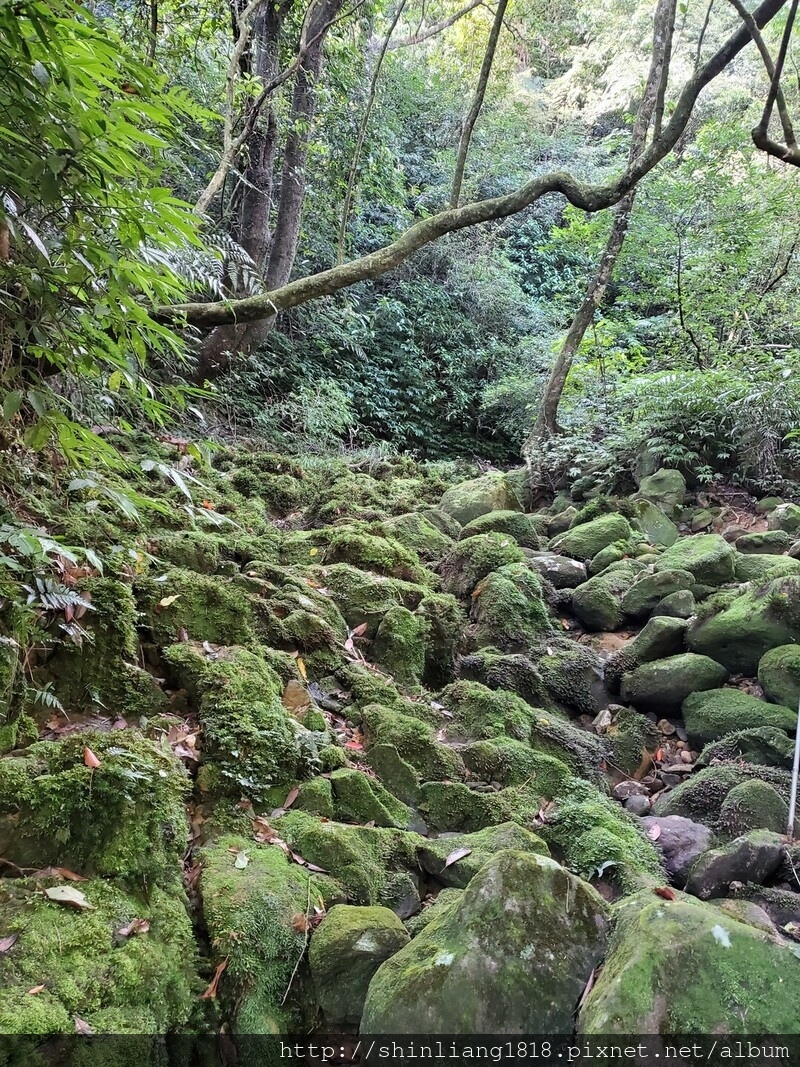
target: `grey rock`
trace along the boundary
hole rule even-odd
[[[574,588],[584,583],[587,579],[587,572],[585,563],[551,552],[535,551],[528,554],[532,564],[539,573],[546,578],[556,589],[567,588]]]
[[[706,852],[696,860],[689,873],[686,885],[686,891],[703,899],[726,896],[731,882],[763,884],[780,866],[785,846],[780,836],[769,831],[757,830],[741,836],[730,842]]]
[[[662,853],[666,870],[674,884],[680,887],[684,885],[692,866],[699,857],[708,850],[711,843],[711,830],[706,826],[684,817],[675,815],[659,817],[649,816],[642,819],[643,827],[647,833],[655,826],[659,827],[660,833],[655,842],[656,846]]]

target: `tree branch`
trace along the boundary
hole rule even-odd
[[[470,0],[470,2],[460,9],[453,15],[431,26],[408,37],[391,42],[389,46],[390,51],[403,47],[407,47],[421,43],[437,35],[453,25],[470,12],[483,4],[486,0]]]
[[[566,172],[557,172],[535,178],[512,193],[445,210],[412,226],[392,243],[377,251],[320,273],[293,281],[273,291],[238,300],[209,303],[188,303],[154,309],[153,316],[158,322],[183,323],[205,328],[267,318],[278,312],[336,292],[364,280],[379,277],[396,267],[417,250],[444,235],[481,223],[498,220],[518,213],[549,193],[559,193],[579,209],[594,212],[616,204],[674,148],[689,121],[696,101],[703,89],[716,78],[750,41],[750,31],[742,26],[688,80],[678,98],[672,116],[661,133],[615,181],[602,185],[585,184]],[[763,0],[752,14],[756,27],[763,28],[785,5],[788,0]]]

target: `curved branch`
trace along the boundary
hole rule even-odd
[[[363,257],[308,277],[298,279],[270,292],[238,300],[209,303],[188,303],[154,309],[153,316],[159,322],[184,323],[205,328],[269,318],[278,312],[336,292],[364,280],[379,277],[400,264],[418,249],[447,234],[481,223],[498,220],[518,213],[549,193],[559,193],[579,209],[594,212],[616,204],[673,149],[687,125],[697,99],[704,88],[717,77],[750,41],[750,31],[742,26],[696,71],[683,88],[670,119],[661,132],[616,180],[603,185],[584,183],[567,173],[557,172],[533,179],[512,193],[447,210],[415,224],[389,245]],[[762,29],[785,5],[788,0],[763,0],[752,16],[756,26]]]
[[[471,11],[485,3],[485,0],[471,0],[467,4],[451,16],[436,23],[424,30],[415,33],[408,37],[391,42],[389,46],[390,52],[402,47],[407,47],[421,43],[437,35],[453,25]]]

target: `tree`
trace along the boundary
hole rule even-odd
[[[278,312],[339,291],[360,281],[381,276],[396,267],[417,250],[444,235],[471,226],[508,217],[521,211],[549,193],[560,193],[573,205],[585,211],[597,211],[617,204],[673,149],[685,131],[700,93],[724,70],[749,42],[752,33],[745,25],[735,31],[686,81],[676,100],[672,114],[658,136],[612,181],[600,184],[585,183],[571,174],[558,172],[537,177],[511,193],[446,210],[416,223],[395,240],[381,249],[319,273],[284,283],[262,294],[228,301],[191,303],[160,307],[154,310],[155,317],[162,323],[183,323],[202,328],[262,321],[270,318]],[[753,24],[762,30],[786,4],[786,0],[764,0],[752,13]]]

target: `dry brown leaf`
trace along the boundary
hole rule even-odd
[[[74,1016],[74,1022],[75,1032],[81,1035],[88,1036],[94,1034],[94,1031],[90,1025],[83,1019],[77,1016]]]
[[[308,931],[310,923],[307,917],[304,913],[297,913],[292,916],[291,924],[294,931],[299,934],[304,934]]]
[[[78,874],[66,868],[60,867],[47,867],[33,872],[31,877],[38,878],[61,878],[65,880],[77,882],[83,882],[87,880],[84,876]]]
[[[442,869],[446,869],[460,860],[471,854],[472,849],[467,847],[461,847],[456,849],[448,855]]]
[[[660,838],[661,834],[661,828],[659,824],[654,824],[648,829],[647,834],[648,838],[652,841],[656,841]]]
[[[12,934],[0,939],[0,955],[7,953],[16,943],[20,935],[16,934]]]
[[[593,988],[596,980],[597,968],[594,968],[590,974],[578,1004],[578,1011],[582,1008]]]
[[[673,901],[677,898],[675,893],[670,887],[655,887],[653,890],[655,894],[664,899],[669,901]]]
[[[175,603],[180,596],[180,594],[174,594],[176,595],[167,596],[163,598],[157,603],[156,608],[158,610],[163,610]]]
[[[288,793],[283,803],[283,808],[286,809],[290,808],[295,802],[299,796],[300,790],[298,786],[294,786]]]
[[[350,633],[351,637],[355,638],[363,636],[366,632],[369,624],[365,622],[355,627]]]
[[[228,964],[228,960],[226,956],[217,967],[211,982],[205,991],[199,999],[215,999],[217,995],[219,983],[222,975]]]
[[[42,984],[33,987],[27,991],[27,995],[37,995],[45,990],[46,986]]]
[[[133,935],[147,933],[150,929],[150,924],[149,920],[140,918],[135,918],[116,931],[116,936],[122,938],[126,938]]]
[[[85,746],[83,754],[83,759],[85,766],[91,769],[95,769],[101,767],[101,761],[90,748],[86,747]]]
[[[329,873],[328,870],[321,867],[312,863],[307,861],[303,861],[306,868],[310,871],[316,873]]]
[[[296,659],[296,663],[298,671],[305,682],[307,679],[307,672],[305,664],[302,658],[298,655]]]

